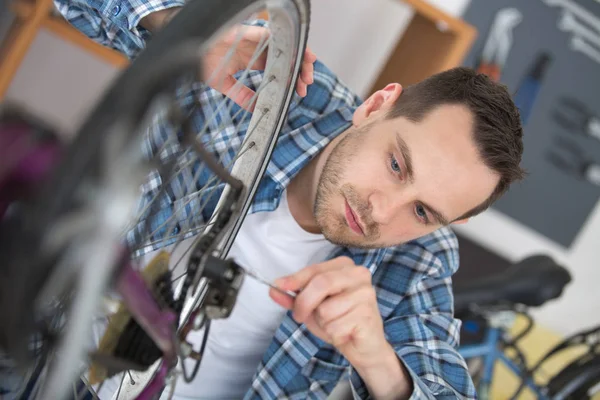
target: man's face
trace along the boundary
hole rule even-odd
[[[456,219],[487,199],[498,183],[498,176],[482,162],[472,137],[472,116],[466,107],[455,105],[443,105],[433,110],[418,124],[404,118],[384,119],[381,115],[365,119],[364,123],[350,129],[332,151],[324,166],[318,185],[314,212],[317,223],[328,240],[344,246],[375,248],[397,245],[425,235]]]

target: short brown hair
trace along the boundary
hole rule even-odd
[[[457,219],[472,217],[484,211],[507,191],[511,183],[523,179],[525,172],[520,166],[523,150],[523,131],[519,111],[512,99],[505,85],[493,81],[487,76],[465,67],[458,67],[434,75],[420,82],[404,88],[402,94],[388,114],[387,118],[404,117],[414,122],[420,122],[436,107],[446,104],[460,104],[466,106],[474,116],[473,134],[476,145],[485,164],[500,176],[499,183],[488,199]]]

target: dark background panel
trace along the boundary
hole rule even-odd
[[[561,137],[573,142],[582,149],[584,158],[600,163],[600,141],[581,135],[574,131],[562,129],[550,116],[560,96],[570,96],[580,100],[600,116],[600,65],[583,54],[570,49],[571,34],[559,30],[557,26],[561,12],[560,8],[546,6],[542,0],[503,0],[497,1],[473,0],[463,18],[478,28],[479,36],[471,52],[465,61],[465,65],[474,67],[497,11],[506,7],[516,7],[523,15],[523,19],[513,32],[513,45],[500,80],[514,93],[536,58],[542,52],[549,52],[552,60],[543,81],[529,119],[525,126],[525,149],[523,165],[529,174],[524,182],[514,186],[506,196],[496,203],[495,208],[565,247],[569,247],[600,197],[600,188],[561,170],[546,161],[545,155],[550,148],[559,149],[563,155],[565,148],[554,144],[555,137]],[[600,3],[593,0],[579,0],[580,4],[600,17]]]

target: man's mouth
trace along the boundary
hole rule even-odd
[[[356,233],[362,236],[364,236],[364,232],[361,226],[359,218],[357,216],[352,209],[346,199],[345,202],[345,216],[348,226]]]

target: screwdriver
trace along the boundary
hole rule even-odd
[[[249,269],[243,268],[246,274],[247,275],[251,277],[257,281],[273,289],[294,299],[295,299],[296,295],[296,293],[291,291],[285,290],[279,287],[278,286],[262,277],[255,272]]]

